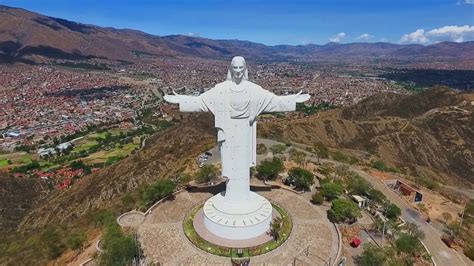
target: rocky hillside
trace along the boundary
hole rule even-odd
[[[383,160],[400,168],[408,167],[417,173],[451,182],[474,183],[474,93],[458,93],[445,88],[434,88],[419,94],[408,96],[387,93],[371,97],[364,100],[352,107],[334,110],[304,119],[261,124],[260,135],[264,137],[289,140],[301,143],[310,144],[321,142],[329,147],[354,149],[373,152],[380,156]]]
[[[76,183],[71,189],[53,196],[30,212],[19,226],[22,231],[28,231],[35,228],[40,228],[51,223],[58,224],[62,222],[69,222],[84,215],[87,211],[97,209],[108,209],[116,204],[119,209],[122,197],[127,193],[136,191],[141,185],[165,178],[171,177],[175,174],[179,173],[214,141],[214,131],[211,117],[207,115],[197,116],[192,115],[184,119],[176,126],[155,135],[146,140],[146,145],[142,150],[115,164],[104,168],[97,172],[87,176]]]
[[[6,174],[0,173],[0,238],[5,239],[7,235],[12,233],[20,221],[32,208],[38,201],[47,196],[48,189],[45,183],[37,179],[18,179]]]

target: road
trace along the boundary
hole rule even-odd
[[[445,265],[472,265],[472,262],[467,258],[462,258],[463,254],[461,255],[446,246],[440,239],[441,233],[426,222],[418,211],[413,208],[393,191],[377,179],[356,167],[350,167],[350,169],[358,174],[365,179],[376,189],[382,192],[390,201],[398,206],[402,211],[402,217],[405,221],[417,224],[424,233],[425,237],[422,241],[430,252],[436,264],[440,266]]]

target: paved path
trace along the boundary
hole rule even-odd
[[[332,262],[336,256],[338,247],[338,236],[333,224],[328,221],[324,210],[311,204],[307,199],[291,192],[281,189],[273,189],[266,191],[258,191],[259,194],[276,203],[286,209],[292,218],[293,228],[291,235],[283,245],[275,250],[263,255],[251,258],[252,265],[288,265],[296,261],[298,265],[323,265],[331,258]],[[141,244],[148,263],[171,265],[230,265],[230,258],[218,257],[200,250],[189,242],[182,229],[182,221],[186,213],[195,206],[213,195],[205,192],[183,192],[176,195],[174,200],[166,201],[156,207],[138,228],[138,233]]]

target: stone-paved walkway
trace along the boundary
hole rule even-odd
[[[282,189],[274,189],[270,191],[258,191],[259,194],[285,208],[292,218],[293,224],[293,230],[288,240],[280,247],[266,254],[251,258],[251,265],[288,265],[295,262],[299,265],[325,265],[331,256],[332,263],[337,253],[338,241],[337,233],[333,225],[327,220],[326,215],[319,207],[313,205],[304,197]],[[175,199],[164,202],[156,207],[145,219],[138,228],[138,233],[143,250],[148,262],[157,264],[174,265],[231,265],[230,258],[219,257],[202,251],[190,243],[183,231],[182,222],[185,214],[198,204],[203,202],[213,194],[202,192],[183,192],[176,195]]]

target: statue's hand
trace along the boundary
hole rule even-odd
[[[173,94],[175,95],[166,95],[164,96],[164,100],[170,103],[179,104],[179,98],[177,93],[173,91]]]
[[[298,103],[302,103],[310,99],[311,96],[308,94],[302,94],[302,91],[300,91],[296,96],[296,102]]]

